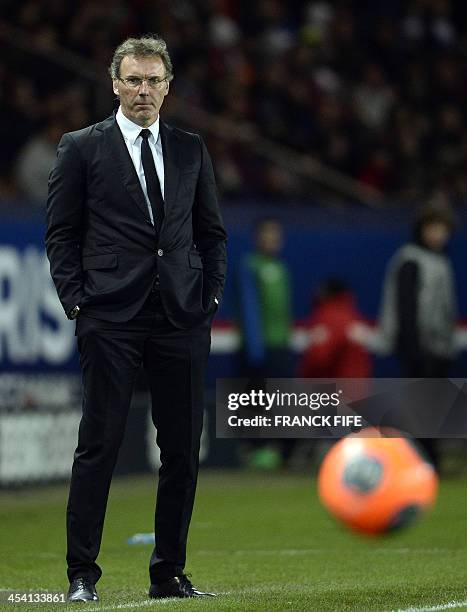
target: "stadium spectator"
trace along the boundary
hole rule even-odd
[[[240,321],[244,363],[249,375],[260,377],[287,377],[290,361],[289,349],[292,320],[290,279],[288,270],[280,255],[283,245],[283,230],[279,222],[271,217],[257,221],[254,230],[254,250],[243,258],[238,277],[238,295],[240,310]]]
[[[238,276],[238,296],[240,315],[239,319],[242,343],[241,360],[241,374],[260,386],[265,378],[286,378],[292,374],[290,344],[292,325],[291,288],[288,269],[280,257],[283,244],[283,232],[281,224],[275,219],[266,218],[258,220],[254,228],[254,250],[242,259]],[[270,441],[259,441],[248,444],[248,465],[255,467],[278,467],[283,459],[288,459],[290,447],[286,439],[277,443]]]
[[[354,103],[356,108],[357,116],[362,125],[371,132],[378,132],[382,130],[386,127],[394,101],[395,95],[392,89],[387,84],[380,68],[374,64],[369,64],[364,71],[364,76],[361,82],[355,87],[354,94]]]
[[[109,13],[106,6],[89,1],[72,4],[46,0],[32,0],[20,3],[9,0],[3,3],[2,31],[4,52],[0,69],[1,133],[6,133],[11,125],[17,126],[15,138],[1,153],[0,184],[12,183],[12,163],[26,141],[42,131],[49,118],[40,101],[44,94],[53,91],[57,100],[77,77],[88,94],[83,103],[90,120],[98,120],[109,100],[95,84],[96,75],[105,76],[105,64],[118,40],[132,32],[159,31],[167,40],[180,72],[173,84],[173,95],[184,101],[183,121],[192,128],[190,104],[209,112],[212,118],[229,120],[234,128],[248,129],[253,137],[265,137],[301,153],[307,153],[341,171],[378,188],[394,199],[421,202],[432,189],[442,189],[454,203],[467,197],[467,182],[464,169],[467,158],[467,89],[463,77],[465,70],[465,35],[461,25],[467,22],[467,4],[453,0],[393,3],[302,1],[284,3],[273,0],[255,3],[238,0],[154,4],[131,0],[117,0]],[[252,147],[249,140],[240,143],[232,130],[218,129],[208,146],[219,140],[223,151],[219,177],[220,188],[225,197],[268,196],[310,199],[316,191],[310,191],[310,182],[297,180],[290,168],[280,167]]]
[[[404,377],[427,378],[442,378],[448,376],[455,356],[456,347],[455,328],[457,312],[457,304],[454,275],[450,261],[446,254],[445,249],[453,228],[453,218],[449,209],[433,204],[420,209],[414,226],[413,239],[397,251],[388,264],[384,283],[380,319],[375,334],[357,325],[350,330],[350,337],[365,344],[376,352],[384,354],[393,352],[398,355]],[[419,439],[437,469],[440,463],[437,441],[433,439]]]
[[[371,358],[366,348],[349,338],[349,329],[357,322],[362,320],[362,316],[357,309],[355,299],[350,289],[345,282],[339,279],[330,279],[322,285],[318,291],[312,313],[306,324],[310,339],[310,344],[301,357],[297,372],[299,377],[308,378],[369,378],[372,373],[372,365]]]
[[[39,202],[43,205],[47,197],[48,178],[54,162],[56,158],[56,150],[57,144],[64,130],[62,124],[58,121],[51,121],[42,132],[38,134],[28,141],[20,152],[16,164],[16,176],[23,195],[33,201]]]
[[[447,377],[454,358],[455,343],[454,336],[457,311],[454,275],[450,262],[444,251],[452,231],[453,221],[451,212],[431,205],[420,210],[414,228],[412,241],[399,249],[389,263],[384,283],[380,323],[380,334],[384,344],[394,349],[399,356],[405,375],[409,377]]]
[[[339,278],[329,278],[321,284],[314,297],[312,311],[305,324],[308,339],[308,343],[299,361],[296,374],[299,378],[322,379],[364,379],[356,385],[353,381],[347,388],[341,383],[340,388],[344,388],[351,398],[355,392],[361,397],[367,393],[367,379],[371,377],[373,369],[372,359],[366,347],[350,338],[349,331],[356,323],[362,320],[362,316],[358,310],[355,297],[347,283]],[[308,467],[319,454],[319,446],[312,440],[303,440],[298,443],[293,454],[293,463]]]

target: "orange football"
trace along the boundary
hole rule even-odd
[[[415,443],[404,437],[386,437],[372,428],[356,434],[352,434],[340,440],[328,451],[321,465],[318,477],[318,491],[321,501],[331,514],[351,529],[368,534],[377,534],[391,531],[409,525],[434,503],[437,494],[438,480],[435,470],[419,451]]]

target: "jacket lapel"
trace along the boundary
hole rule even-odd
[[[103,131],[105,138],[105,145],[106,151],[123,183],[129,195],[134,201],[147,221],[151,224],[147,204],[138,177],[121,132],[115,119],[115,114],[100,124],[99,128]]]
[[[161,121],[160,122],[160,132],[162,145],[164,164],[164,206],[165,212],[164,216],[163,227],[169,214],[170,208],[176,196],[180,175],[178,138],[172,128]]]
[[[145,198],[139,180],[122,135],[115,118],[115,113],[110,117],[96,126],[103,131],[105,138],[105,149],[124,185],[128,193],[135,202],[147,221],[151,223]],[[172,128],[160,120],[160,131],[164,163],[164,224],[166,220],[171,206],[176,196],[180,175],[178,138]]]

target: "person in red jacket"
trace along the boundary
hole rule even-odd
[[[363,319],[357,308],[355,299],[350,289],[345,282],[339,279],[329,279],[322,285],[315,299],[315,304],[313,312],[307,322],[310,334],[310,342],[303,354],[298,367],[298,376],[302,378],[370,378],[372,374],[372,362],[368,351],[362,346],[349,338],[349,330],[353,324]]]

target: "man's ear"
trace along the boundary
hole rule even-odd
[[[118,86],[118,82],[117,80],[113,80],[113,91],[115,95],[119,96]]]
[[[166,87],[165,90],[165,94],[163,95],[167,95],[169,91],[169,81],[166,81],[165,83]]]

